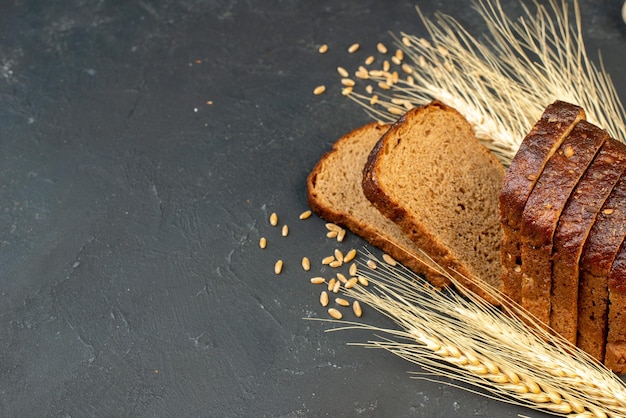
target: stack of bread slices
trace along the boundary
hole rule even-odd
[[[393,125],[368,124],[339,139],[317,164],[307,179],[309,206],[323,218],[345,226],[441,288],[450,284],[442,270],[453,275],[465,286],[491,302],[496,302],[483,290],[485,284],[502,291],[549,328],[560,334],[618,373],[626,373],[626,315],[620,315],[626,306],[626,249],[623,244],[626,231],[626,147],[586,120],[584,111],[577,106],[558,101],[549,106],[524,140],[506,173],[496,157],[478,142],[470,125],[460,113],[443,103],[435,101],[428,105],[410,110]],[[422,252],[433,262],[425,262]]]

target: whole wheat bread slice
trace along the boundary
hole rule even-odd
[[[576,186],[568,200],[560,216],[553,240],[550,327],[573,344],[576,344],[578,324],[578,310],[579,260],[589,233],[605,201],[626,168],[626,145],[613,139],[609,139],[604,144],[597,155]]]
[[[608,138],[607,132],[584,120],[579,122],[548,161],[526,203],[522,216],[521,232],[522,282],[522,294],[521,305],[537,319],[546,330],[550,323],[552,266],[551,261],[554,235],[561,213],[578,182],[589,166],[602,145]]]
[[[372,244],[387,253],[413,271],[422,274],[434,285],[439,288],[449,285],[449,281],[414,257],[420,250],[402,232],[397,225],[382,215],[364,196],[361,185],[363,167],[371,150],[380,137],[388,130],[389,126],[371,123],[351,132],[338,140],[329,152],[325,153],[307,178],[308,204],[323,219],[346,227]]]
[[[502,223],[503,235],[501,246],[503,293],[516,302],[521,303],[522,268],[521,263],[520,232],[523,210],[532,191],[547,162],[576,124],[586,117],[583,108],[559,100],[546,107],[542,115],[522,142],[507,171],[500,196],[500,214]]]
[[[498,207],[498,198],[504,175],[504,168],[494,155],[478,142],[470,125],[460,113],[445,104],[435,101],[428,105],[411,110],[398,120],[378,142],[372,151],[364,170],[363,187],[366,196],[384,215],[398,224],[409,238],[428,253],[438,264],[448,271],[455,271],[464,285],[489,300],[486,294],[475,282],[481,280],[497,289],[501,288],[501,272],[500,249],[501,231]]]

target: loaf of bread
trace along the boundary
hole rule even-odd
[[[522,284],[521,305],[547,328],[550,324],[551,264],[553,237],[562,211],[574,188],[602,145],[609,136],[605,131],[584,120],[579,122],[548,161],[529,197],[522,213],[521,236]]]
[[[378,142],[372,151],[365,166],[363,177],[363,188],[366,198],[387,217],[399,225],[405,234],[447,271],[457,272],[463,284],[484,297],[490,299],[474,282],[482,280],[497,289],[501,288],[501,265],[499,248],[501,237],[501,230],[498,209],[498,198],[504,175],[504,166],[475,138],[472,128],[462,115],[452,108],[438,101],[428,105],[408,111]]]
[[[380,125],[374,122],[353,131],[336,141],[331,150],[324,154],[307,178],[308,204],[323,219],[344,226],[393,257],[415,272],[422,274],[436,287],[448,286],[450,282],[435,270],[430,268],[415,257],[419,250],[402,232],[398,225],[386,218],[365,198],[361,185],[363,168],[371,150],[380,137],[389,129],[389,125]]]
[[[579,121],[585,118],[585,113],[580,107],[561,101],[557,101],[547,107],[541,117],[522,142],[507,171],[499,198],[499,205],[503,234],[501,246],[502,268],[502,280],[503,292],[516,302],[521,303],[521,285],[522,281],[521,268],[520,229],[522,212],[533,189],[548,160],[554,153],[561,143]]]
[[[576,344],[578,324],[578,311],[579,261],[585,242],[603,204],[626,168],[626,146],[613,139],[607,139],[589,167],[584,173],[567,202],[560,216],[553,240],[550,327],[573,344]]]

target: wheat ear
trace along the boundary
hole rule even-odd
[[[392,266],[367,253],[368,259],[374,259],[378,267],[374,270],[368,269],[364,260],[360,272],[370,282],[368,287],[357,286],[345,291],[347,295],[375,309],[395,322],[400,329],[386,329],[361,323],[346,323],[341,327],[333,329],[359,328],[386,334],[391,337],[354,345],[384,349],[421,366],[423,371],[415,374],[416,378],[431,380],[441,377],[446,377],[475,386],[478,392],[499,400],[563,416],[584,416],[609,417],[626,415],[626,386],[616,375],[565,340],[541,329],[534,329],[515,316],[524,314],[521,308],[513,304],[499,292],[483,284],[484,290],[517,314],[508,315],[461,286],[452,273],[439,267],[441,273],[446,275],[461,292],[449,290],[439,291],[423,279],[400,265]],[[425,253],[419,257],[430,266],[437,265]],[[526,315],[526,321],[534,320]]]
[[[398,36],[392,35],[399,49],[403,51],[403,62],[396,58],[394,67],[385,59],[383,69],[359,68],[355,77],[371,84],[362,92],[356,87],[343,92],[346,96],[361,105],[373,118],[390,123],[408,109],[437,99],[459,110],[474,127],[477,137],[508,166],[521,141],[547,105],[557,99],[577,104],[585,109],[589,120],[604,128],[617,139],[626,140],[625,112],[610,78],[602,65],[598,66],[589,59],[584,44],[579,6],[577,0],[573,1],[573,23],[567,1],[550,0],[547,7],[536,1],[534,13],[524,4],[524,15],[515,20],[508,18],[498,0],[478,0],[473,4],[487,26],[486,36],[476,38],[451,16],[439,12],[430,20],[418,8],[418,12],[431,40],[403,33]]]

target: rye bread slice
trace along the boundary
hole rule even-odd
[[[605,366],[619,374],[626,373],[626,242],[623,242],[619,251],[612,265],[608,282],[609,303],[608,318],[608,329],[606,341],[606,348],[604,362]],[[624,210],[623,206],[616,210]]]
[[[605,201],[593,225],[583,248],[579,264],[578,329],[577,346],[601,362],[604,360],[605,352],[607,328],[608,298],[608,281],[611,268],[622,243],[626,235],[626,211],[623,207],[623,203],[626,199],[626,173],[624,173]]]
[[[556,101],[545,109],[542,115],[522,142],[506,173],[499,199],[499,206],[503,232],[501,247],[503,293],[517,303],[521,303],[521,287],[522,279],[521,270],[520,229],[523,209],[546,163],[573,128],[580,120],[585,119],[585,113],[581,107],[561,101]]]
[[[601,148],[591,164],[581,178],[564,207],[559,219],[553,242],[550,327],[573,344],[576,344],[578,321],[578,306],[579,262],[584,244],[603,204],[622,174],[626,169],[626,145],[612,139],[608,139]]]
[[[393,257],[415,272],[422,274],[434,285],[439,288],[449,285],[449,280],[416,259],[414,255],[420,250],[404,235],[399,227],[380,213],[364,196],[361,185],[363,167],[371,150],[380,137],[388,130],[389,125],[380,125],[374,122],[357,129],[337,140],[330,151],[324,154],[307,178],[308,204],[319,216],[328,221],[344,226]]]
[[[448,271],[456,271],[462,283],[485,298],[490,299],[474,282],[480,280],[497,289],[501,288],[500,274],[501,266],[499,249],[501,232],[498,210],[498,197],[504,175],[504,169],[496,157],[478,142],[469,124],[459,112],[443,103],[435,101],[425,106],[411,110],[398,120],[378,142],[370,154],[363,173],[363,188],[366,198],[387,217],[397,223],[408,237],[431,256],[438,264]]]
[[[608,136],[607,132],[584,120],[579,122],[548,161],[529,197],[522,213],[521,234],[521,266],[522,274],[521,305],[541,323],[539,325],[547,329],[550,323],[551,270],[551,260],[554,235],[560,215],[573,190]]]

